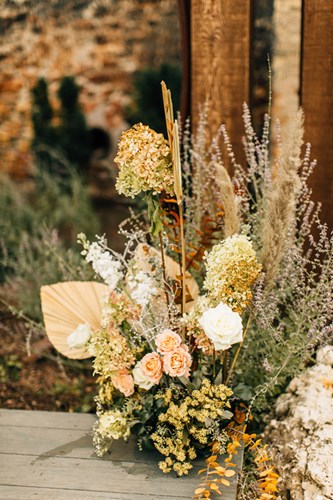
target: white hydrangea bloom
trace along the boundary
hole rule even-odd
[[[143,271],[139,271],[134,275],[129,275],[127,281],[130,295],[133,300],[138,304],[144,307],[148,304],[152,296],[156,296],[158,293],[158,289],[156,288],[154,280],[149,276],[149,274]]]
[[[119,261],[114,258],[112,254],[104,249],[96,241],[90,245],[85,257],[87,261],[91,263],[94,271],[100,276],[109,287],[113,290],[117,287],[118,282],[123,278],[122,265]]]
[[[121,438],[126,439],[130,436],[130,429],[127,420],[119,410],[111,410],[106,412],[99,416],[97,431],[103,438],[114,439],[116,440]]]

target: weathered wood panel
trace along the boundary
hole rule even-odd
[[[332,0],[303,0],[302,58],[301,71],[301,101],[305,114],[305,140],[312,144],[312,157],[319,161],[314,173],[310,178],[310,184],[313,190],[313,199],[323,203],[322,218],[333,228],[333,212],[332,208],[333,194],[333,4]]]
[[[234,147],[236,158],[243,158],[242,136],[244,135],[244,128],[242,118],[242,103],[250,101],[250,60],[252,9],[252,1],[234,0],[192,0],[191,5],[191,54],[192,120],[195,126],[198,121],[198,107],[208,99],[210,106],[209,112],[208,141],[215,135],[220,124],[225,122]]]
[[[97,418],[94,415],[88,414],[68,413],[60,412],[34,411],[16,410],[8,410],[0,409],[0,428],[1,426],[30,427],[42,428],[61,429],[77,429],[86,430],[91,428]]]
[[[164,475],[158,468],[157,463],[160,457],[157,453],[140,452],[133,441],[126,443],[121,441],[115,442],[110,455],[102,459],[96,457],[92,444],[91,427],[96,418],[92,415],[45,412],[31,412],[19,410],[0,410],[0,500],[24,500],[32,498],[66,500],[70,498],[90,499],[105,498],[116,500],[132,500],[155,499],[169,500],[191,498],[194,490],[198,485],[197,469],[202,464],[198,461],[188,478],[176,478],[171,475]],[[225,490],[224,499],[235,500],[235,485]],[[241,462],[241,454],[236,458]]]
[[[113,493],[111,497],[109,492],[88,491],[88,492],[81,489],[75,490],[42,488],[34,487],[6,486],[0,485],[0,499],[7,500],[36,500],[34,499],[43,500],[96,500],[100,499],[115,500],[129,500],[128,494],[115,494]],[[153,500],[157,497],[144,495],[137,493],[135,496],[130,498],[134,500],[145,500],[143,499]]]

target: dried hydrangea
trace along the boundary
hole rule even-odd
[[[119,166],[119,173],[116,184],[116,188],[119,193],[133,198],[141,192],[151,191],[155,194],[164,191],[172,195],[173,189],[174,181],[169,147],[163,135],[157,133],[148,126],[139,123],[123,133],[120,140],[117,154],[114,161]]]
[[[252,288],[259,275],[261,268],[251,242],[245,235],[235,235],[226,239],[225,241],[214,246],[210,252],[205,254],[206,264],[206,275],[204,286],[207,291],[210,299],[217,302],[222,302],[226,304],[234,311],[240,313],[251,304],[252,298]]]
[[[88,346],[89,351],[94,357],[93,365],[95,373],[102,375],[103,378],[110,378],[117,371],[131,368],[135,363],[135,354],[133,346],[130,346],[127,340],[120,330],[121,325],[126,321],[130,321],[138,318],[140,313],[140,306],[134,305],[125,294],[111,291],[103,308],[102,315],[101,328],[93,333]]]
[[[103,378],[110,378],[117,372],[124,369],[130,369],[135,363],[135,356],[126,339],[116,327],[109,328],[105,328],[95,331],[90,341],[89,348],[90,354],[94,356],[93,366],[94,368],[94,373],[102,375]]]
[[[120,293],[113,291],[111,291],[108,296],[103,308],[102,312],[101,327],[105,328],[116,325],[119,326],[125,321],[129,321],[138,320],[140,316],[141,309],[140,305],[133,303],[129,297],[124,293]]]
[[[107,452],[111,445],[113,440],[116,440],[121,438],[126,439],[130,436],[130,427],[127,418],[122,414],[120,410],[116,409],[117,410],[110,410],[103,413],[99,414],[99,419],[94,428],[94,434],[93,441],[96,448],[96,454],[101,457]]]

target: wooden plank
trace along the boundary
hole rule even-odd
[[[174,499],[191,498],[198,485],[197,470],[203,466],[198,460],[188,477],[178,478],[171,474],[166,476],[159,470],[157,462],[162,458],[158,453],[140,452],[137,448],[134,439],[127,443],[115,441],[111,449],[111,454],[102,459],[97,458],[92,445],[91,426],[95,419],[92,415],[39,412],[32,412],[17,410],[0,410],[0,499],[24,500],[31,498],[65,499],[70,498],[106,498],[124,500],[135,500],[159,498],[163,500]],[[225,489],[224,500],[235,500],[235,477],[232,486]],[[239,464],[242,457],[240,453],[237,457]]]
[[[208,98],[210,105],[209,113],[208,136],[209,141],[215,135],[220,124],[225,122],[234,147],[236,158],[243,159],[242,137],[245,133],[242,118],[242,102],[250,102],[250,47],[252,15],[252,1],[234,0],[191,0],[191,54],[192,118],[195,127],[198,121],[198,108]]]
[[[17,427],[27,427],[63,429],[79,429],[86,430],[92,427],[92,426],[96,420],[96,416],[90,414],[72,413],[58,412],[36,411],[12,410],[0,409],[0,426],[9,426],[14,425]]]
[[[89,427],[85,430],[55,429],[28,427],[22,427],[9,426],[5,427],[0,427],[0,453],[6,454],[33,455],[37,456],[41,459],[58,456],[62,457],[100,460],[95,453],[93,446],[91,428]],[[127,461],[130,452],[131,460],[134,463],[145,461],[147,463],[157,464],[161,457],[157,452],[142,452],[136,447],[134,439],[130,444],[120,439],[113,448],[110,455],[105,456],[104,460],[115,461]]]
[[[191,498],[194,490],[198,484],[198,479],[195,474],[198,468],[185,478],[177,478],[165,475],[155,466],[149,466],[145,463],[119,462],[100,460],[86,460],[57,457],[51,457],[46,460],[40,460],[35,456],[3,454],[0,457],[0,492],[2,484],[6,485],[36,487],[43,487],[74,490],[80,489],[92,492],[96,491],[128,495],[130,499],[138,492],[143,495],[156,495],[160,498]]]
[[[323,203],[322,218],[333,229],[333,212],[331,206],[333,198],[333,73],[333,0],[303,0],[301,87],[301,104],[305,113],[305,139],[312,144],[312,157],[318,159],[318,164],[313,175],[308,179],[313,190],[313,199]]]
[[[31,487],[11,486],[1,485],[0,490],[0,500],[48,500],[87,500],[104,499],[111,500],[110,493],[108,492],[89,491],[89,492],[80,489],[72,490],[54,488],[56,489],[47,488]],[[156,499],[156,496],[146,495],[142,495],[136,492],[135,496],[131,496],[131,500],[144,500],[146,499],[151,500]],[[112,500],[129,500],[128,495],[119,493],[112,495]]]
[[[190,24],[190,18],[191,0],[178,0],[178,8],[180,25],[181,35],[182,57],[182,77],[181,100],[181,108],[180,110],[183,122],[190,116],[191,110],[191,54]]]

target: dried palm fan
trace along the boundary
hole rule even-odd
[[[88,324],[92,332],[100,326],[103,305],[105,296],[108,292],[108,286],[95,282],[65,282],[41,287],[41,302],[46,332],[50,341],[59,352],[69,358],[76,359],[83,359],[91,357],[85,346],[79,347],[70,347],[68,343],[68,337],[81,325]]]
[[[157,250],[147,244],[139,244],[135,251],[134,258],[137,270],[145,271],[149,274],[153,274],[155,270],[154,262],[156,262],[158,266],[161,266],[161,256]],[[199,287],[195,280],[189,272],[186,272],[185,280],[186,296],[186,302],[185,311],[188,312],[193,306],[199,295]],[[169,256],[165,256],[166,273],[168,278],[177,283],[180,288],[181,268],[182,266]],[[158,298],[163,297],[165,292],[161,288]]]

